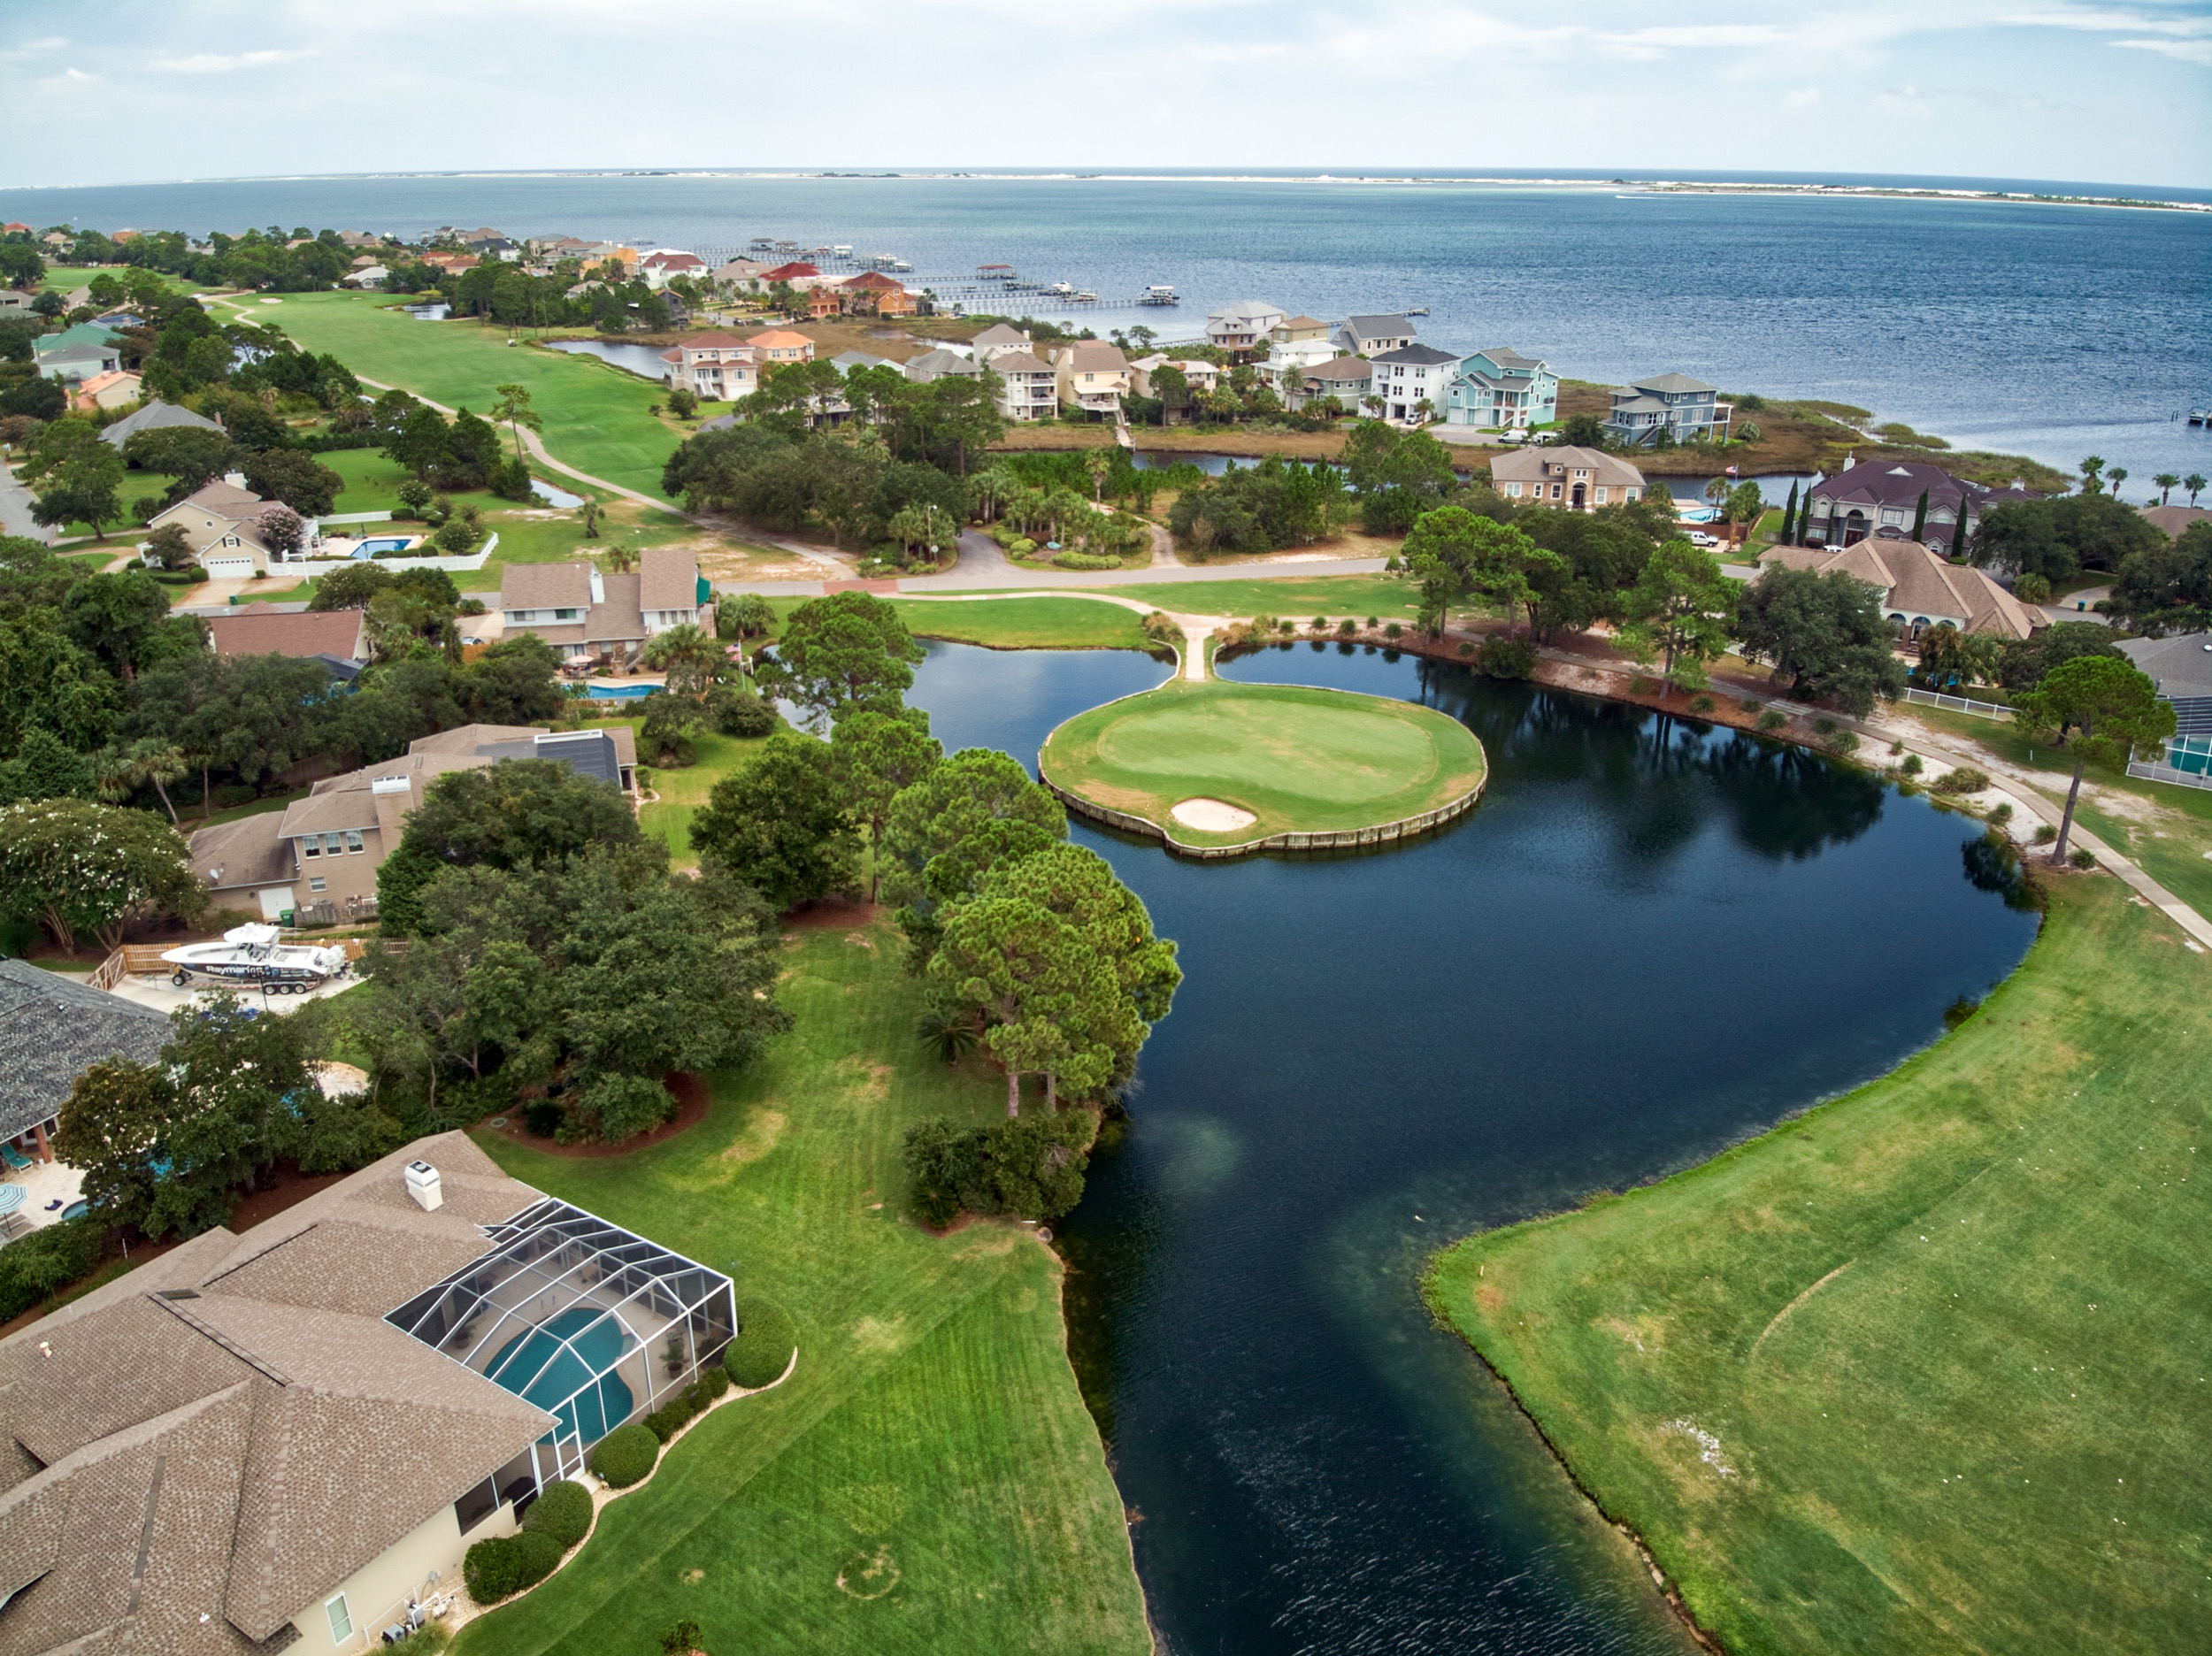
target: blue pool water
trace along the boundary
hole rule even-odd
[[[655,685],[631,685],[618,686],[595,684],[588,686],[588,694],[592,699],[614,700],[642,699],[661,686]]]
[[[592,1384],[593,1374],[613,1365],[635,1342],[612,1316],[588,1307],[575,1307],[517,1338],[502,1349],[487,1370],[487,1376],[507,1390],[555,1414],[561,1422],[559,1436],[577,1435],[586,1445],[594,1442],[626,1420],[634,1402],[627,1384],[610,1372]]]
[[[396,553],[406,549],[411,542],[407,537],[384,537],[362,540],[349,556],[355,558],[369,557],[383,553]]]

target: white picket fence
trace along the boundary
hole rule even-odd
[[[2016,718],[2015,710],[2008,707],[1945,694],[1929,692],[1915,687],[1906,689],[1904,699],[1909,702],[1938,707],[2002,722],[2013,722]]]

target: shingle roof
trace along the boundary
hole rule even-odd
[[[79,1075],[99,1061],[119,1055],[142,1062],[152,1062],[172,1031],[163,1015],[19,960],[0,960],[0,1137],[12,1137],[56,1115]]]
[[[641,577],[634,573],[609,573],[603,577],[603,601],[591,606],[585,618],[586,641],[618,643],[642,640],[647,635],[639,599]]]
[[[302,658],[328,656],[349,661],[367,659],[365,610],[346,610],[292,614],[271,612],[257,613],[250,608],[243,611],[209,618],[211,643],[219,656],[233,656],[273,654]]]
[[[213,891],[289,885],[296,875],[293,852],[281,832],[282,813],[259,812],[231,822],[199,829],[190,838],[190,857],[194,876]]]
[[[1813,485],[1808,494],[1842,504],[1914,509],[1923,490],[1928,493],[1931,509],[1941,508],[1955,512],[1962,500],[1970,500],[1978,512],[1995,504],[2030,498],[2024,489],[1996,489],[1955,477],[1933,463],[1877,459],[1852,465],[1836,475]]]
[[[1715,392],[1717,387],[1678,373],[1671,372],[1632,381],[1635,388],[1662,394],[1701,393]]]
[[[1416,331],[1403,314],[1356,316],[1348,318],[1344,328],[1363,338],[1391,337],[1413,334]]]
[[[1353,356],[1343,356],[1314,365],[1306,371],[1307,378],[1330,382],[1349,383],[1372,380],[1372,364],[1367,359]]]
[[[1374,358],[1375,362],[1393,364],[1436,365],[1462,360],[1457,353],[1419,343],[1415,343],[1383,354]]]
[[[588,607],[591,602],[590,581],[591,565],[581,562],[538,564],[507,564],[502,571],[501,609],[519,610]]]
[[[1589,471],[1588,482],[1642,487],[1645,480],[1640,470],[1626,461],[1590,448],[1569,445],[1522,448],[1495,456],[1489,464],[1494,482],[1526,482],[1560,479],[1571,481],[1571,472],[1579,469]]]
[[[384,1321],[382,1315],[489,1251],[482,1227],[524,1211],[538,1193],[507,1177],[463,1133],[419,1139],[242,1236],[211,1230],[0,1342],[0,1442],[25,1446],[0,1466],[0,1592],[11,1591],[0,1651],[230,1652],[281,1648],[296,1616],[517,1455],[550,1425],[552,1417]],[[445,1206],[426,1214],[407,1200],[401,1170],[418,1157],[439,1168]]]
[[[2212,521],[2212,510],[2172,504],[2159,504],[2142,507],[2139,514],[2170,538],[2177,538],[2196,523]]]
[[[219,432],[222,428],[213,420],[188,410],[159,401],[148,403],[123,419],[104,428],[101,433],[102,440],[119,448],[131,436],[141,431],[170,427],[189,427]]]
[[[1019,349],[1026,349],[1030,342],[1026,335],[1007,324],[996,323],[978,334],[972,342],[979,353],[995,346],[1009,346]]]
[[[2026,638],[2042,621],[1981,570],[1951,564],[1927,545],[1909,540],[1870,537],[1842,549],[1797,546],[1775,548],[1761,556],[1761,565],[1808,569],[1821,574],[1844,572],[1885,591],[1884,610],[1914,617],[1963,617],[1966,632],[2016,640]]]
[[[1533,371],[1546,366],[1541,360],[1529,357],[1510,348],[1486,348],[1475,354],[1486,358],[1501,371],[1511,369]]]
[[[909,380],[918,381],[947,376],[979,376],[982,369],[974,359],[940,347],[920,354],[902,364],[902,372]]]
[[[657,547],[643,548],[639,564],[641,610],[695,610],[698,606],[698,565],[695,555],[677,548]]]
[[[2162,696],[2183,700],[2212,697],[2212,635],[2201,632],[2162,639],[2116,640],[2119,648],[2144,672],[2154,679]]]

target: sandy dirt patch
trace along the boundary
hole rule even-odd
[[[1233,832],[1250,826],[1257,821],[1254,814],[1220,801],[1202,797],[1186,800],[1173,806],[1170,813],[1177,822],[1187,827],[1207,832]]]

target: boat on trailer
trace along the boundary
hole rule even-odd
[[[219,941],[190,944],[164,952],[160,958],[173,968],[170,981],[178,987],[187,986],[197,978],[262,988],[279,993],[307,993],[330,978],[344,976],[349,964],[345,950],[339,947],[283,943],[279,927],[268,924],[248,924],[226,932]]]

